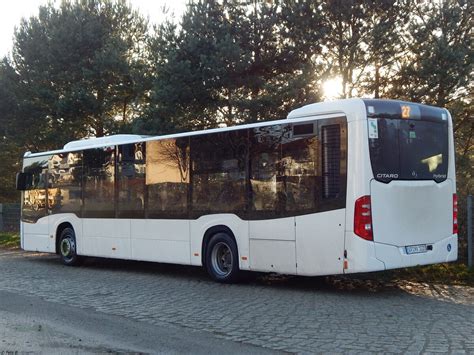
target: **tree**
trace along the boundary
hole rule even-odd
[[[364,93],[375,98],[385,97],[390,98],[386,95],[390,89],[393,78],[396,74],[397,68],[396,64],[400,59],[407,55],[407,49],[403,41],[407,23],[411,12],[411,4],[408,0],[407,4],[402,0],[381,0],[372,2],[372,15],[367,19],[369,27],[364,44],[366,48],[364,56],[367,64],[360,77],[360,83],[357,89],[359,93]]]
[[[149,107],[144,118],[136,123],[135,127],[142,131],[158,133],[216,125],[217,115],[216,104],[218,100],[217,91],[222,82],[228,78],[231,68],[226,63],[230,54],[226,56],[219,55],[220,48],[228,44],[226,26],[222,12],[222,6],[215,2],[208,2],[190,5],[183,17],[179,29],[173,24],[168,22],[155,28],[156,35],[150,41],[150,52],[154,75]]]
[[[468,1],[447,0],[439,3],[429,2],[414,7],[407,34],[406,45],[410,52],[401,61],[401,66],[392,94],[401,97],[414,101],[427,103],[444,107],[457,100],[467,97],[468,92],[467,88],[472,78],[472,65],[474,57],[472,46],[472,29],[474,5]]]
[[[289,2],[263,2],[251,1],[252,6],[245,17],[249,19],[244,22],[243,30],[239,30],[241,46],[244,52],[251,54],[244,75],[246,81],[244,86],[250,90],[246,104],[250,121],[285,117],[292,108],[320,100],[320,93],[316,84],[320,76],[314,58],[321,54],[322,48],[322,39],[326,33],[320,8],[321,1],[313,1],[309,2],[300,0]]]
[[[189,5],[182,19],[180,28],[170,23],[159,26],[150,46],[155,75],[149,109],[144,118],[136,122],[135,129],[141,132],[166,132],[172,129],[191,129],[213,127],[221,123],[228,125],[284,117],[292,107],[316,100],[319,96],[314,84],[316,74],[313,70],[312,57],[321,51],[319,40],[323,34],[317,23],[321,22],[321,15],[314,11],[313,5],[300,1],[292,3],[253,2],[200,1]],[[303,27],[309,23],[313,26],[311,41],[301,35],[309,29]],[[306,22],[298,21],[298,16],[307,11]]]
[[[328,0],[323,2],[322,9],[324,13],[328,29],[325,44],[327,55],[322,59],[326,66],[328,75],[340,76],[342,80],[341,95],[344,98],[366,94],[371,96],[380,97],[389,85],[389,78],[395,61],[401,54],[399,38],[404,27],[404,23],[407,19],[407,5],[400,0],[365,0],[361,1],[349,0]]]
[[[25,127],[24,135],[15,132],[17,137],[23,136],[22,144],[28,149],[49,149],[71,140],[92,135],[99,136],[117,131],[121,125],[137,114],[145,91],[145,65],[143,53],[147,27],[147,22],[134,11],[123,1],[80,0],[73,2],[62,2],[58,9],[51,4],[40,7],[38,16],[23,21],[15,31],[13,53],[13,66],[18,76],[17,98],[19,109],[16,118],[18,127]]]
[[[0,149],[0,202],[14,201],[18,199],[18,195],[14,185],[16,172],[20,171],[19,162],[22,153],[20,148],[17,143],[16,139],[11,134],[14,130],[15,117],[17,113],[18,103],[16,99],[15,84],[17,81],[17,76],[13,68],[6,57],[0,63],[0,113]]]

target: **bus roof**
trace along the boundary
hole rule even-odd
[[[353,112],[357,110],[357,108],[363,107],[363,99],[359,98],[351,98],[347,99],[343,99],[327,101],[317,103],[309,104],[297,109],[293,110],[288,114],[287,118],[290,119],[307,117],[312,116],[316,113],[318,114],[327,114],[352,111]]]
[[[127,134],[118,134],[114,135],[96,138],[92,138],[73,141],[68,143],[64,145],[64,150],[68,150],[87,149],[92,145],[94,146],[98,144],[105,146],[110,146],[120,144],[124,144],[131,143],[142,140],[150,136],[137,135]]]
[[[337,100],[311,104],[291,111],[285,119],[269,121],[264,121],[256,123],[232,126],[228,127],[209,129],[159,136],[150,136],[126,134],[113,135],[104,137],[83,139],[69,142],[61,149],[49,151],[33,153],[29,152],[25,153],[24,157],[32,157],[53,154],[59,154],[87,149],[98,148],[115,145],[126,144],[156,140],[198,135],[210,133],[222,132],[264,126],[270,122],[274,124],[288,123],[289,119],[292,122],[305,121],[309,119],[321,119],[333,117],[339,117],[357,109],[363,109],[363,100],[358,98]]]

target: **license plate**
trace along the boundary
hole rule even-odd
[[[412,254],[423,253],[427,252],[427,245],[414,245],[412,246],[407,246],[405,247],[407,255],[408,254]]]

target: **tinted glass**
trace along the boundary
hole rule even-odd
[[[250,218],[269,218],[282,216],[284,209],[285,194],[284,181],[284,175],[285,171],[282,162],[282,147],[284,136],[288,137],[291,127],[287,125],[273,125],[271,126],[254,128],[249,130],[249,164],[250,170],[249,174],[250,178]]]
[[[125,218],[143,218],[145,209],[145,143],[136,143],[118,146],[117,173],[118,206],[117,204],[118,217]]]
[[[190,177],[189,164],[189,138],[183,138],[181,139],[170,139],[155,141],[150,141],[146,143],[146,183],[148,194],[147,216],[151,218],[188,218],[188,193]]]
[[[376,119],[372,118],[369,122],[369,143],[371,162],[374,175],[377,180],[384,182],[388,182],[394,179],[411,180],[434,180],[439,182],[445,180],[447,176],[448,160],[448,126],[446,121],[440,122],[417,120],[405,120],[380,118]]]
[[[400,179],[432,179],[438,181],[446,180],[448,167],[448,127],[447,123],[439,123],[419,121],[400,121],[399,137],[400,153]]]
[[[192,211],[197,214],[210,213],[226,213],[233,212],[242,216],[246,209],[246,173],[247,151],[248,143],[247,130],[227,132],[196,136],[191,138],[192,170]]]
[[[208,213],[234,213],[242,218],[255,219],[278,218],[334,209],[344,207],[345,199],[347,148],[346,124],[344,117],[296,124],[274,125],[174,139],[170,139],[89,150],[79,153],[72,153],[25,160],[25,171],[33,174],[32,192],[24,192],[24,217],[34,218],[47,215],[47,204],[53,213],[68,212],[80,213],[82,200],[82,216],[90,218],[197,218]],[[49,177],[49,192],[45,183]]]
[[[115,165],[115,147],[104,147],[104,148],[85,150],[83,154],[84,178],[83,177],[84,196],[83,216],[87,218],[115,218],[115,191],[114,187]]]
[[[318,166],[318,139],[314,133],[314,128],[309,129],[314,124],[305,124],[306,130],[302,130],[300,125],[290,125],[290,129],[284,129],[284,138],[282,142],[282,157],[281,161],[283,173],[281,177],[283,184],[284,207],[285,215],[291,215],[295,212],[300,213],[308,213],[316,210],[318,202],[318,188],[317,184]],[[299,134],[303,132],[307,134],[300,136]]]
[[[372,166],[374,175],[378,180],[385,181],[389,181],[394,178],[398,178],[400,173],[400,162],[398,132],[399,120],[393,119],[379,118],[381,119],[369,119],[368,123],[369,127],[369,132],[374,132],[368,135],[373,138],[369,138],[369,146]]]
[[[75,213],[80,217],[82,201],[82,152],[76,152],[72,153],[66,153],[53,155],[49,161],[49,175],[50,187],[48,190],[51,202],[50,207],[52,213]]]
[[[29,190],[24,191],[23,195],[22,214],[22,221],[34,223],[40,218],[47,215],[48,199],[51,205],[53,203],[47,192],[48,168],[48,162],[51,157],[49,154],[48,156],[44,156],[32,158],[26,158],[24,161],[24,165],[23,172],[32,174],[32,182]]]

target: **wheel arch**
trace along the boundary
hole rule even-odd
[[[237,247],[237,253],[239,256],[239,250],[237,242],[235,236],[233,232],[228,226],[224,225],[215,225],[215,226],[208,228],[204,234],[202,243],[201,256],[201,261],[203,266],[207,265],[206,264],[206,253],[208,244],[212,237],[213,236],[218,233],[225,233],[229,235],[234,241]]]
[[[57,226],[55,236],[55,253],[58,254],[59,254],[59,246],[60,236],[63,230],[68,227],[74,230],[74,229],[73,225],[69,222],[62,222]]]

